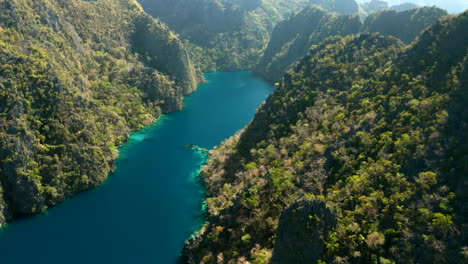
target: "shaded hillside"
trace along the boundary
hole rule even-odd
[[[421,8],[414,8],[403,12],[399,12],[392,10],[385,10],[381,12],[370,15],[366,20],[360,32],[369,33],[378,32],[382,34],[394,36],[402,40],[403,42],[408,43],[412,42],[423,30],[437,21],[441,17],[447,15],[447,12],[441,9],[434,7],[425,7]]]
[[[262,58],[256,68],[256,72],[260,73],[265,79],[275,81],[279,80],[289,67],[295,62],[301,59],[307,53],[311,46],[319,43],[328,37],[336,35],[346,36],[358,32],[362,24],[358,15],[348,16],[341,16],[330,13],[319,7],[315,6],[310,6],[302,10],[289,19],[278,24],[273,31],[272,37]]]
[[[271,38],[272,32],[277,23],[286,19],[304,7],[313,4],[319,6],[323,9],[333,13],[344,15],[358,14],[365,15],[361,7],[353,0],[290,0],[286,1],[276,0],[260,0],[256,1],[238,0],[234,1],[230,0],[138,0],[148,12],[165,22],[185,40],[197,65],[204,71],[228,70],[226,71],[253,69],[258,65]],[[301,54],[297,59],[303,56],[304,52],[296,51]]]
[[[435,7],[427,7],[400,12],[390,10],[386,10],[373,14],[367,18],[363,25],[360,21],[358,15],[346,16],[339,16],[330,14],[319,8],[311,6],[302,10],[289,19],[278,24],[273,31],[270,42],[262,58],[254,70],[268,80],[274,81],[278,81],[289,68],[306,54],[311,46],[318,44],[327,37],[338,35],[343,36],[351,34],[380,32],[381,34],[394,36],[409,44],[426,28],[434,23],[441,17],[448,14],[444,11]]]
[[[385,9],[388,9],[389,7],[388,3],[386,1],[378,0],[371,0],[373,1],[366,2],[361,4],[361,6],[367,14],[370,14],[381,11]]]
[[[448,11],[451,14],[458,14],[464,12],[467,8],[468,10],[468,2],[464,0],[384,0],[387,2],[392,6],[397,6],[404,3],[416,4],[420,6],[432,6],[434,5],[438,7]],[[369,1],[367,0],[360,0],[361,2],[365,1]]]
[[[48,207],[60,202],[78,192],[95,187],[102,183],[113,169],[118,152],[116,147],[126,141],[130,132],[152,123],[162,113],[182,109],[184,95],[195,90],[197,79],[186,50],[181,42],[165,25],[146,14],[135,0],[104,0],[89,2],[70,0],[51,1],[47,0],[1,0],[0,7],[0,225],[15,217],[43,212]]]
[[[411,9],[418,8],[419,6],[415,4],[411,3],[404,3],[400,4],[391,6],[391,8],[389,8],[398,12],[406,11]]]
[[[467,217],[468,130],[468,39],[463,36],[468,30],[468,11],[459,16],[444,18],[425,31],[415,43],[406,48],[398,39],[377,34],[330,38],[311,49],[310,53],[285,75],[284,81],[259,109],[253,121],[241,132],[210,152],[211,159],[202,172],[210,196],[207,200],[208,220],[198,236],[187,243],[184,254],[191,263],[325,263],[465,263],[468,257]]]
[[[242,20],[243,10],[230,7],[226,7],[220,2],[216,0],[181,0],[177,1],[171,0],[140,0],[140,2],[147,12],[151,14],[155,17],[159,17],[174,30],[189,40],[196,44],[208,44],[212,39],[213,34],[229,31],[239,30]]]
[[[270,39],[271,32],[276,24],[291,14],[296,12],[306,5],[310,0],[260,0],[254,1],[246,0],[139,0],[147,12],[160,19],[166,23],[185,40],[187,45],[190,49],[195,62],[199,65],[204,72],[208,71],[225,70],[230,71],[252,69],[258,62]]]
[[[420,7],[418,5],[411,3],[402,3],[397,5],[389,6],[388,2],[387,1],[377,0],[373,0],[369,2],[362,3],[361,6],[365,11],[368,15],[387,9],[394,10],[398,12],[400,12]]]
[[[344,15],[350,15],[360,13],[360,7],[356,1],[354,0],[310,0],[309,3],[310,4],[319,6],[326,10],[330,12],[336,13]]]

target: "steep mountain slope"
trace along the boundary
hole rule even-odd
[[[394,36],[408,43],[412,41],[426,28],[434,23],[441,17],[448,14],[444,11],[435,7],[427,7],[400,12],[390,10],[386,10],[373,14],[367,18],[363,24],[359,21],[359,16],[355,15],[349,16],[339,16],[330,14],[323,10],[314,6],[310,6],[305,8],[289,19],[278,24],[274,30],[269,44],[262,58],[254,70],[267,80],[278,81],[289,68],[306,54],[311,46],[318,44],[327,37],[337,35],[343,36],[351,34],[380,32],[381,34]]]
[[[369,33],[378,32],[382,34],[394,36],[406,43],[412,42],[422,31],[435,22],[441,17],[447,15],[447,12],[441,9],[434,7],[425,7],[421,8],[414,8],[403,12],[399,12],[392,10],[385,10],[381,12],[370,15],[366,20],[361,30],[361,32]]]
[[[92,188],[102,183],[113,169],[113,162],[117,155],[116,147],[124,142],[131,131],[152,123],[163,112],[179,110],[183,105],[182,96],[195,90],[197,77],[183,44],[165,25],[144,13],[140,5],[135,0],[104,0],[89,2],[70,0],[53,1],[49,0],[0,0],[0,225],[15,217],[43,212],[48,207],[66,199],[77,192]]]
[[[378,0],[373,0],[369,2],[362,3],[361,6],[367,14],[370,14],[384,10],[384,9],[388,9],[389,7],[388,3],[386,1]]]
[[[186,41],[196,62],[204,71],[227,70],[226,71],[252,69],[257,63],[267,45],[270,38],[270,34],[276,23],[305,6],[311,0],[291,0],[287,1],[277,0],[259,0],[255,1],[247,0],[163,0],[139,0],[147,12],[160,19],[166,23]]]
[[[235,30],[239,29],[243,13],[243,10],[230,7],[226,8],[221,2],[214,0],[181,0],[177,1],[169,0],[141,0],[139,1],[148,13],[160,18],[174,30],[193,42],[197,44],[205,44],[211,41],[212,34]]]
[[[344,15],[348,15],[360,13],[360,7],[356,1],[354,0],[313,0],[309,1],[309,5],[310,4],[319,6],[328,11]]]
[[[391,6],[391,8],[389,8],[398,12],[406,11],[411,9],[418,8],[419,6],[415,4],[411,3],[404,3],[400,4]]]
[[[255,68],[256,72],[261,74],[265,79],[275,81],[279,80],[289,67],[295,62],[301,59],[308,51],[311,46],[319,43],[328,37],[336,35],[344,36],[357,33],[362,25],[358,15],[348,16],[341,16],[330,13],[319,7],[315,6],[310,6],[302,10],[289,19],[278,24],[273,31],[271,39],[263,56],[259,63]]]
[[[361,6],[365,11],[369,15],[383,10],[388,9],[394,10],[398,12],[400,12],[420,7],[418,5],[411,3],[402,3],[397,5],[389,6],[388,2],[379,0],[373,0],[369,2],[362,3]]]
[[[467,217],[468,147],[468,40],[463,32],[468,32],[468,11],[461,15],[442,19],[424,32],[416,42],[407,47],[394,37],[386,37],[378,34],[330,38],[312,49],[304,59],[285,75],[284,81],[259,110],[251,124],[240,133],[210,152],[211,159],[202,174],[211,197],[207,199],[208,221],[199,234],[187,243],[184,253],[191,263],[337,263],[465,263],[468,257]]]
[[[434,6],[434,5],[438,7],[448,11],[451,14],[457,14],[461,13],[467,9],[468,9],[468,2],[465,0],[384,0],[391,6],[397,6],[404,3],[415,4],[419,6]],[[356,0],[361,3],[362,3],[370,1],[371,0]]]

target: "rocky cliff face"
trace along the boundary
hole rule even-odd
[[[47,1],[1,0],[0,5],[0,220],[0,225],[15,217],[43,212],[48,207],[60,202],[78,192],[95,187],[102,183],[113,169],[118,146],[125,142],[130,132],[154,122],[161,113],[179,110],[183,107],[183,95],[193,92],[197,84],[197,75],[183,44],[163,23],[147,15],[136,0],[77,1],[73,0]]]
[[[132,47],[143,56],[149,56],[149,58],[157,58],[157,60],[148,61],[149,65],[163,73],[170,75],[175,79],[177,85],[182,88],[182,94],[188,94],[195,91],[197,84],[198,84],[195,71],[190,60],[189,56],[182,43],[165,25],[149,16],[150,15],[146,15],[139,18],[135,23],[135,31],[132,37]]]

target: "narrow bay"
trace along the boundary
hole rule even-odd
[[[197,179],[197,173],[204,160],[203,156],[184,147],[191,144],[210,149],[242,128],[252,119],[257,108],[273,90],[272,86],[260,79],[253,77],[250,72],[218,72],[205,74],[208,83],[201,85],[196,93],[186,97],[186,108],[179,112],[163,116],[156,124],[133,134],[130,141],[120,149],[120,157],[117,161],[117,168],[104,185],[94,190],[83,193],[49,210],[46,215],[32,217],[16,221],[0,231],[0,254],[4,263],[152,263],[175,263],[186,239],[201,226],[201,207],[204,194],[202,187]]]

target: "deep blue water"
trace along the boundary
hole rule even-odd
[[[273,87],[260,79],[253,77],[250,72],[239,72],[231,73],[217,72],[204,75],[209,82],[200,86],[197,92],[186,98],[186,107],[183,111],[163,116],[156,124],[133,134],[130,141],[121,148],[116,170],[101,187],[81,194],[49,210],[47,214],[16,221],[0,231],[0,258],[2,263],[28,264],[35,263],[154,263],[158,264],[175,263],[186,239],[201,226],[201,207],[203,196],[203,191],[197,179],[197,172],[204,159],[203,155],[185,148],[185,144],[193,144],[210,149],[243,127],[252,119],[257,108],[266,97],[273,91]]]

